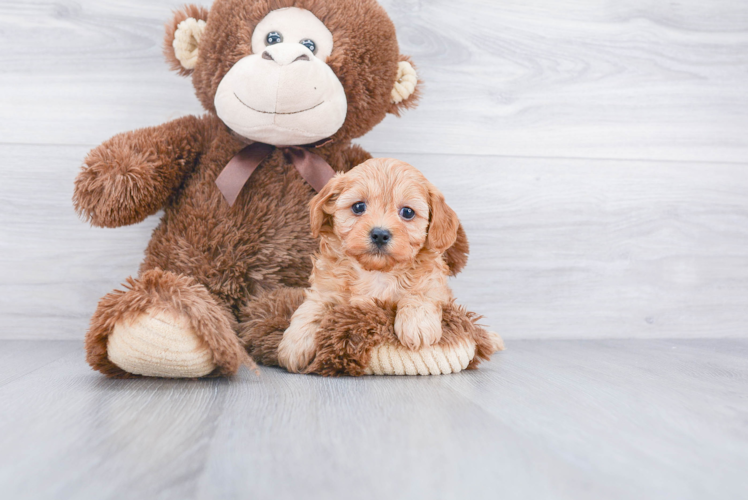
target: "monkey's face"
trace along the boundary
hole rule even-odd
[[[321,21],[309,11],[293,7],[271,11],[256,27],[251,37],[252,53],[238,61],[220,81],[214,102],[217,114],[227,126],[242,136],[257,141],[277,145],[300,145],[313,143],[334,135],[344,124],[347,112],[347,100],[344,88],[327,62],[333,50],[333,35]]]
[[[343,142],[363,135],[383,119],[387,113],[398,114],[401,109],[415,106],[417,77],[407,58],[400,55],[393,25],[383,8],[373,0],[216,0],[210,10],[189,6],[177,13],[167,32],[167,58],[182,75],[192,75],[197,95],[207,110],[215,113],[234,132],[249,139],[278,146],[310,144],[328,138]]]

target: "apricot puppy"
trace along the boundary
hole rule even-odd
[[[315,352],[315,334],[322,318],[330,307],[338,304],[371,302],[376,299],[397,304],[395,333],[404,345],[414,350],[437,343],[441,338],[442,305],[453,299],[447,280],[448,268],[442,254],[456,241],[459,222],[457,215],[445,202],[444,196],[415,168],[401,161],[389,159],[372,159],[343,174],[336,175],[310,203],[312,235],[321,238],[319,253],[314,257],[310,288],[305,301],[294,314],[279,346],[279,363],[291,372],[303,371],[311,361]]]

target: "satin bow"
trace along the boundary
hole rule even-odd
[[[224,168],[215,182],[219,189],[230,206],[233,206],[243,187],[260,164],[275,150],[276,146],[263,143],[255,142],[239,151]],[[328,163],[320,156],[310,151],[307,146],[279,146],[286,156],[289,156],[295,167],[305,181],[319,192],[336,173]]]

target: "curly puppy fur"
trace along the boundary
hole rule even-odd
[[[452,300],[452,294],[447,282],[448,268],[442,254],[456,241],[459,218],[447,204],[442,193],[415,168],[401,161],[389,159],[371,159],[345,174],[337,174],[312,201],[310,211],[312,234],[321,235],[320,250],[315,256],[307,299],[296,312],[279,348],[279,363],[290,371],[297,372],[305,369],[315,350],[314,333],[329,309],[337,304],[370,302],[374,299],[397,304],[395,331],[402,344],[413,350],[432,345],[441,339],[441,308]]]
[[[74,205],[79,215],[96,227],[115,227],[137,223],[162,209],[164,214],[147,248],[138,279],[128,281],[130,289],[109,294],[100,303],[86,338],[92,367],[110,376],[127,375],[106,361],[106,338],[115,322],[143,310],[141,294],[152,297],[152,304],[166,303],[190,317],[193,324],[200,324],[203,313],[210,310],[213,318],[222,318],[212,331],[228,346],[235,344],[236,314],[255,296],[278,287],[306,287],[317,242],[310,234],[307,204],[315,193],[280,150],[276,150],[254,173],[231,208],[215,185],[216,176],[247,143],[232,133],[216,115],[213,103],[218,85],[231,67],[251,52],[251,35],[256,24],[274,9],[293,6],[308,9],[333,32],[335,47],[328,63],[343,84],[348,104],[347,119],[330,143],[314,150],[337,171],[345,172],[371,157],[367,152],[349,142],[367,133],[388,114],[416,106],[418,93],[396,106],[390,99],[399,61],[407,58],[399,54],[394,27],[383,8],[374,0],[216,0],[210,10],[190,5],[177,12],[167,27],[165,54],[173,69],[191,76],[196,93],[207,112],[204,116],[187,116],[162,125],[120,134],[91,150],[75,183]],[[179,67],[171,48],[176,26],[187,17],[209,20],[200,42],[198,62],[193,72]],[[457,242],[446,254],[453,273],[462,268],[467,258],[467,241],[462,230]],[[235,373],[239,359],[233,348],[220,346],[215,356],[222,374]],[[151,272],[162,273],[153,284],[147,284]],[[196,307],[190,300],[197,294],[203,307]],[[212,335],[202,326],[206,340]]]

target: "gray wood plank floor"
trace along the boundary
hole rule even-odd
[[[332,379],[288,374],[278,369],[263,368],[259,377],[244,371],[232,380],[175,381],[146,379],[127,381],[108,380],[87,369],[79,342],[5,341],[0,344],[0,499],[82,498],[367,498],[648,499],[736,499],[748,496],[748,432],[748,340],[651,340],[513,341],[506,351],[476,371],[441,377]]]

